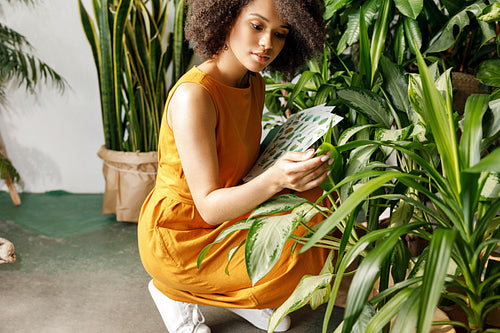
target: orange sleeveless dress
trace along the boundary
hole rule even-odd
[[[198,269],[197,258],[201,250],[215,239],[223,229],[240,220],[241,218],[225,222],[218,226],[208,225],[200,216],[195,206],[184,175],[172,132],[168,126],[164,112],[159,139],[159,164],[156,185],[143,204],[138,226],[138,243],[140,255],[144,268],[153,278],[155,286],[169,298],[179,301],[214,306],[240,308],[275,308],[281,305],[291,294],[303,275],[319,273],[328,254],[327,250],[316,248],[299,255],[296,250],[291,256],[292,241],[288,241],[280,259],[272,271],[253,287],[247,274],[243,249],[238,250],[229,267],[229,276],[225,273],[228,251],[246,239],[247,231],[235,232],[220,243],[213,246]],[[199,84],[209,92],[215,104],[217,114],[216,141],[221,183],[225,188],[237,185],[250,169],[259,154],[261,130],[261,116],[264,100],[264,83],[260,74],[251,74],[249,87],[243,89],[226,86],[194,67],[181,78],[173,88],[167,101],[167,106],[172,94],[181,83],[191,82]],[[313,202],[322,192],[309,193]]]

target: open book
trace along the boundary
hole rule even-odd
[[[339,123],[343,118],[330,112],[335,108],[332,106],[319,105],[299,112],[291,116],[282,126],[271,141],[260,155],[256,162],[243,181],[248,181],[261,173],[274,164],[275,161],[287,151],[305,151],[311,147],[317,141],[332,127]]]

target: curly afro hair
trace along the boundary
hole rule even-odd
[[[266,68],[271,71],[277,71],[292,74],[308,60],[318,55],[323,50],[325,29],[323,20],[324,6],[322,1],[316,0],[273,0],[279,17],[289,25],[290,29],[285,45],[277,58]],[[253,0],[187,0],[188,14],[185,27],[186,38],[192,43],[195,51],[203,60],[209,59],[223,49],[226,38],[241,10]]]

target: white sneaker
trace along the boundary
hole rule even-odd
[[[164,323],[170,333],[210,333],[211,331],[209,327],[203,323],[205,320],[201,312],[196,304],[180,302],[170,299],[154,286],[152,279],[148,286],[149,291],[160,313]]]
[[[269,319],[274,312],[274,309],[245,309],[229,308],[225,308],[228,310],[238,315],[246,320],[256,327],[263,330],[267,330],[269,321]],[[275,329],[274,332],[283,332],[288,330],[291,325],[291,320],[287,314]]]

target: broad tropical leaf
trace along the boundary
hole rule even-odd
[[[459,12],[451,18],[447,24],[440,33],[436,34],[436,36],[431,40],[429,48],[426,51],[426,53],[438,52],[443,51],[451,47],[455,42],[454,30],[456,26],[461,32],[464,27],[470,24],[470,20],[468,14],[469,11],[476,17],[480,15],[486,6],[485,4],[480,2],[476,2]],[[488,40],[492,38],[487,36]]]
[[[491,59],[493,60],[488,60],[481,62],[477,69],[476,74],[476,78],[482,83],[486,85],[496,87],[500,87],[500,59]]]
[[[337,92],[338,96],[350,107],[366,116],[376,123],[382,124],[388,128],[392,125],[393,118],[389,111],[385,102],[380,96],[370,91],[357,88],[345,88]]]
[[[397,9],[404,15],[411,18],[416,20],[418,15],[419,15],[423,8],[424,1],[422,0],[394,0]]]
[[[316,276],[306,275],[302,278],[292,294],[273,314],[269,320],[268,333],[274,332],[274,330],[284,317],[288,314],[301,308],[309,302],[317,290],[325,289],[329,287],[334,274],[327,273]]]
[[[255,217],[248,233],[245,249],[245,260],[248,274],[253,286],[268,273],[274,266],[279,259],[283,250],[284,245],[300,223],[307,222],[315,215],[319,212],[311,203],[305,203],[293,210],[290,214],[274,216],[269,216]]]
[[[222,230],[213,242],[207,245],[200,253],[198,257],[197,264],[198,269],[201,265],[203,260],[208,253],[212,246],[219,243],[231,234],[237,231],[245,230],[249,230],[252,225],[253,221],[254,220],[244,219]]]

